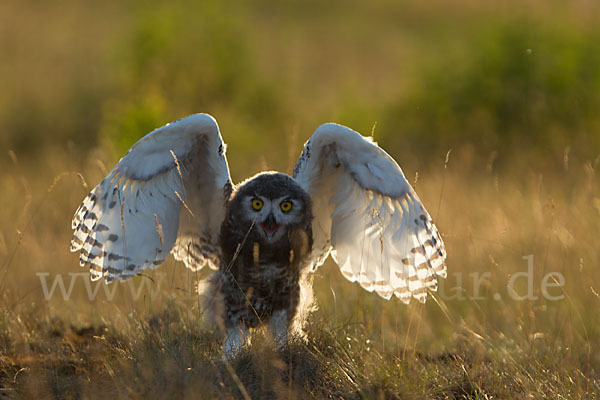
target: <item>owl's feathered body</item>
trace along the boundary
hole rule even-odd
[[[312,221],[311,200],[307,193],[288,176],[278,173],[262,173],[241,184],[227,204],[225,218],[220,232],[221,260],[220,268],[211,279],[211,291],[223,300],[223,308],[216,316],[217,320],[222,319],[224,326],[228,329],[236,328],[240,324],[252,328],[269,321],[275,312],[284,311],[288,317],[288,324],[292,324],[300,301],[301,280],[306,278],[306,271],[311,264],[309,258],[312,247]],[[251,202],[254,198],[264,202],[260,210],[252,209]],[[265,221],[273,220],[273,235],[265,231]],[[284,202],[292,202],[291,209],[286,212],[282,211],[280,205]],[[216,297],[207,295],[207,301],[211,302]]]
[[[229,174],[224,145],[216,121],[207,114],[195,114],[155,130],[138,141],[82,203],[71,222],[74,232],[70,250],[80,252],[80,265],[89,265],[91,279],[125,280],[145,269],[159,267],[170,253],[193,271],[207,265],[216,270],[209,280],[205,298],[216,324],[226,332],[225,354],[234,354],[247,340],[248,330],[268,322],[276,341],[284,344],[288,332],[300,333],[303,322],[312,305],[312,273],[331,255],[345,278],[386,299],[395,296],[407,304],[412,297],[424,302],[428,292],[437,289],[437,276],[446,277],[445,249],[437,228],[395,161],[369,138],[340,125],[324,124],[317,129],[305,146],[292,177],[276,172],[261,173],[234,187]]]

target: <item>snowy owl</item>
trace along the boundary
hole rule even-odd
[[[285,343],[289,333],[301,334],[306,314],[312,307],[312,273],[331,255],[345,278],[386,299],[395,296],[407,304],[412,297],[424,303],[429,290],[437,290],[437,276],[446,277],[444,244],[432,219],[396,162],[369,137],[365,137],[347,127],[332,123],[322,124],[307,142],[291,177],[277,172],[262,172],[235,186],[231,181],[223,142],[216,119],[206,114],[195,114],[156,129],[138,141],[83,201],[73,217],[71,251],[80,251],[80,266],[88,265],[92,280],[125,280],[148,268],[154,269],[162,264],[170,253],[192,270],[197,271],[207,265],[215,271],[209,279],[206,296],[216,323],[225,333],[224,352],[234,355],[247,340],[249,330],[267,323],[277,343]]]

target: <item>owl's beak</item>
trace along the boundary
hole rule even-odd
[[[277,223],[273,214],[269,214],[265,220],[260,224],[268,238],[271,239],[279,227],[281,225]]]

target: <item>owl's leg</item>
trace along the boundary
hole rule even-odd
[[[289,323],[288,310],[284,309],[274,312],[269,322],[269,329],[271,333],[276,344],[277,348],[281,348],[287,344],[288,338],[288,329]]]
[[[304,327],[310,314],[317,309],[314,299],[312,284],[312,274],[305,270],[299,281],[299,294],[297,304],[294,308],[290,308],[289,314],[291,318],[289,329],[290,334],[297,338],[306,339],[306,332],[304,331]]]
[[[244,324],[240,323],[236,326],[227,328],[226,334],[223,346],[223,357],[227,359],[234,358],[239,352],[243,346],[249,342],[250,338],[249,331],[247,327]]]

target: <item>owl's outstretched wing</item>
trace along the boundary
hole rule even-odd
[[[322,264],[330,253],[339,266],[343,275],[352,282],[358,281],[362,287],[387,299],[394,295],[407,304],[412,296],[422,302],[426,300],[427,290],[437,290],[437,276],[446,277],[444,244],[431,218],[395,160],[370,139],[344,126],[328,123],[319,127],[306,144],[303,152],[294,170],[294,179],[310,194],[313,201],[313,260],[315,268]]]
[[[117,278],[124,280],[149,267],[154,269],[165,260],[171,251],[177,260],[183,260],[189,268],[196,270],[208,263],[215,263],[218,257],[217,239],[225,211],[225,205],[231,191],[231,184],[224,146],[216,120],[208,114],[195,114],[164,126],[150,133],[137,142],[98,185],[88,195],[75,213],[72,222],[74,233],[71,243],[71,252],[80,251],[80,265],[89,265],[92,281],[104,277],[107,282]]]

